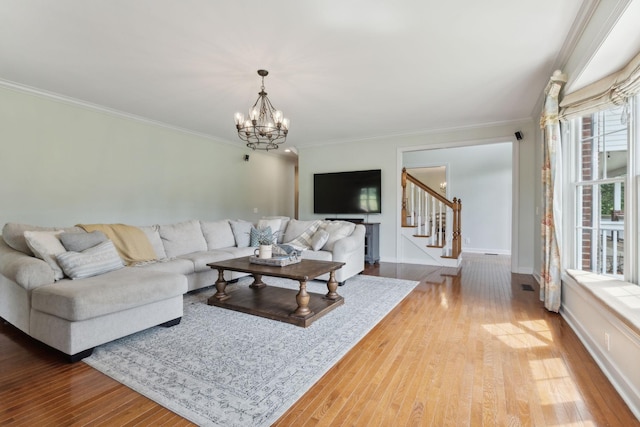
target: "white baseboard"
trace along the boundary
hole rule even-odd
[[[497,249],[475,248],[470,248],[462,246],[462,252],[486,254],[511,255],[511,250]]]

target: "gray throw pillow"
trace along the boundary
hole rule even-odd
[[[112,241],[108,240],[81,252],[72,251],[61,253],[56,257],[65,274],[72,279],[78,279],[95,276],[125,267]]]
[[[60,240],[67,251],[81,252],[87,249],[95,246],[107,240],[107,236],[101,231],[88,232],[66,232],[59,235]]]

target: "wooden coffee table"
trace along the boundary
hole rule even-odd
[[[218,270],[218,278],[215,284],[217,292],[208,299],[208,304],[289,323],[299,326],[306,327],[333,309],[344,303],[344,298],[337,293],[338,284],[335,278],[335,271],[341,268],[345,263],[339,262],[309,260],[303,259],[298,263],[280,267],[251,263],[248,257],[244,257],[206,264],[210,267]],[[240,287],[227,295],[226,291],[227,283],[224,278],[224,270],[250,273],[255,279],[249,287]],[[307,282],[329,272],[330,277],[327,283],[328,292],[324,295],[306,292]],[[299,291],[279,287],[269,286],[262,281],[262,276],[279,277],[299,281]]]

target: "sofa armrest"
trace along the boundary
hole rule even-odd
[[[332,253],[332,261],[344,262],[348,261],[354,252],[360,252],[364,253],[365,230],[365,226],[357,223],[351,235],[343,238],[335,242]]]
[[[15,250],[8,246],[0,236],[0,274],[13,281],[27,290],[31,290],[49,284],[54,283],[54,273],[50,266],[44,261]]]

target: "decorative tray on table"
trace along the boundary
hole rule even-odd
[[[270,258],[260,258],[256,256],[250,256],[249,261],[250,263],[266,265],[273,266],[286,266],[291,264],[300,263],[300,258],[296,256],[286,255],[276,255]]]

